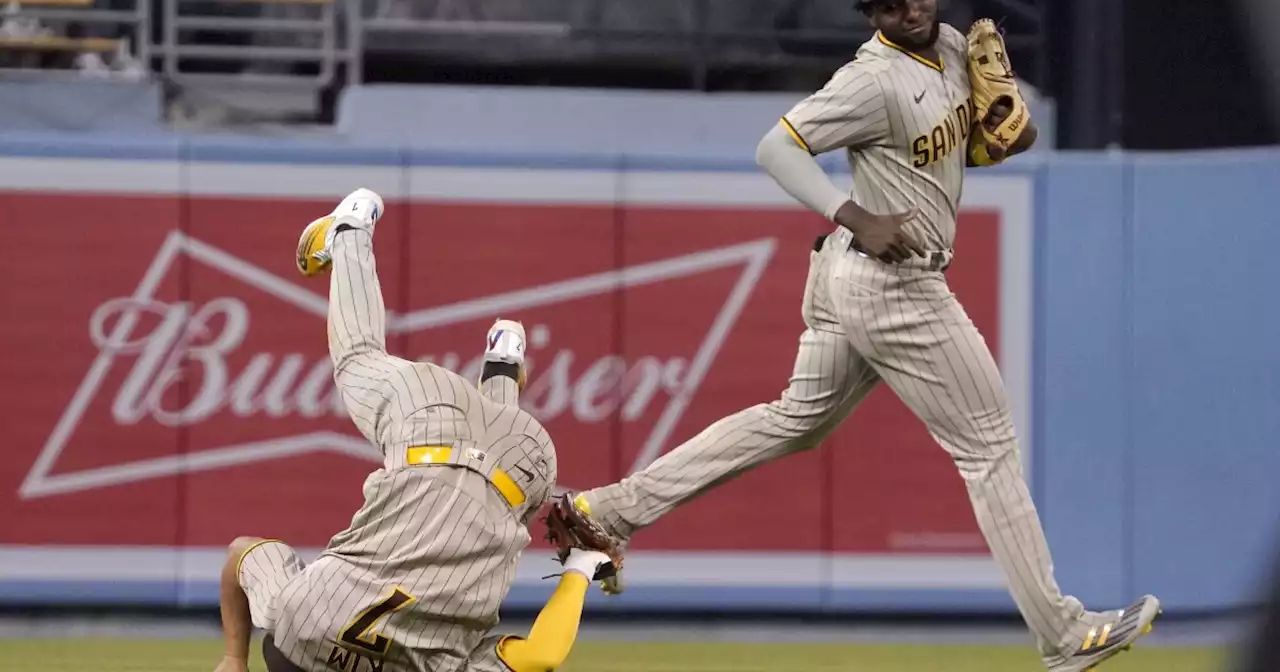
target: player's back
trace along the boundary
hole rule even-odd
[[[553,442],[539,421],[517,404],[516,381],[504,376],[493,377],[480,386],[442,367],[426,362],[403,362],[384,382],[388,389],[386,408],[377,409],[386,420],[378,423],[375,439],[383,451],[384,469],[391,472],[410,467],[456,464],[484,475],[509,502],[516,517],[525,522],[550,495],[556,479],[556,459]]]
[[[486,393],[453,373],[431,364],[416,364],[401,377],[402,416],[386,430],[384,467],[370,474],[363,485],[364,503],[346,530],[334,536],[325,552],[287,588],[276,637],[298,639],[281,643],[305,651],[298,658],[322,661],[332,656],[364,656],[385,661],[385,670],[461,670],[480,639],[497,624],[499,608],[512,582],[520,554],[530,541],[526,524],[551,494],[557,473],[554,446],[540,423],[517,405],[493,400],[502,396],[486,382]]]

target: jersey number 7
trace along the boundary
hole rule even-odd
[[[340,642],[359,650],[380,656],[385,655],[392,641],[382,634],[371,632],[376,622],[385,615],[403,608],[416,600],[397,586],[388,597],[382,599],[360,612],[341,632],[339,638]]]

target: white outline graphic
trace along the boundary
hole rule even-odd
[[[632,468],[641,469],[658,456],[688,406],[777,248],[775,238],[761,239],[432,308],[400,314],[388,313],[389,334],[418,331],[535,307],[559,303],[627,287],[635,287],[740,265],[745,266],[690,362],[686,380],[667,403]],[[184,473],[191,473],[323,450],[376,461],[376,453],[358,436],[325,431],[207,449],[182,455],[141,460],[59,474],[49,475],[117,357],[105,349],[96,357],[23,482],[17,494],[24,499],[63,494]],[[177,231],[170,232],[131,297],[140,302],[148,301],[180,253],[238,279],[286,303],[325,319],[329,300],[234,256],[230,253]],[[109,339],[116,340],[128,334],[137,321],[135,313],[127,313],[117,322]]]

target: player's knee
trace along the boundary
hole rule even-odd
[[[825,425],[831,414],[825,409],[813,406],[800,406],[784,399],[763,405],[763,412],[770,426],[771,433],[780,438],[791,440],[804,439],[816,433]]]

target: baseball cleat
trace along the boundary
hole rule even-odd
[[[1150,633],[1153,629],[1153,622],[1162,612],[1159,600],[1148,594],[1122,610],[1097,614],[1097,622],[1090,626],[1088,634],[1078,650],[1066,656],[1065,660],[1048,668],[1052,672],[1090,672],[1117,654],[1130,650],[1138,638]]]
[[[487,363],[499,363],[517,366],[515,378],[519,389],[523,390],[527,383],[528,376],[525,363],[526,337],[523,325],[517,321],[498,319],[488,331],[483,361]],[[482,384],[484,375],[482,371]]]
[[[331,264],[332,258],[330,250],[334,236],[342,226],[372,231],[384,211],[383,201],[378,194],[368,189],[360,188],[348,195],[330,214],[313,221],[305,227],[297,245],[296,264],[300,274],[309,277],[327,271]]]
[[[515,321],[498,319],[488,331],[484,356],[484,362],[501,362],[510,364],[523,365],[525,358],[526,337],[523,325]]]

